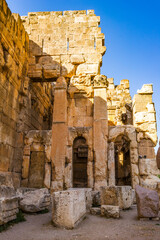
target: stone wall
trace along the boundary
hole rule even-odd
[[[153,88],[152,84],[144,84],[141,90],[138,90],[136,95],[134,96],[133,101],[133,123],[137,130],[138,131],[140,132],[139,137],[139,139],[151,139],[154,145],[156,145],[157,141],[157,133],[156,114],[154,104],[152,100]]]
[[[132,115],[132,100],[130,95],[129,86],[129,80],[126,79],[122,80],[121,79],[120,85],[114,85],[114,79],[112,78],[107,78],[108,83],[107,94],[107,98],[108,118],[108,122],[109,126],[120,125],[133,124]]]
[[[74,75],[89,74],[94,76],[100,73],[100,67],[102,63],[102,56],[105,52],[106,48],[104,45],[104,34],[101,33],[101,28],[98,27],[100,21],[100,17],[96,16],[93,10],[86,11],[73,11],[28,13],[28,16],[22,17],[23,23],[27,32],[28,32],[30,40],[30,45],[29,78],[38,79],[53,80],[61,75],[69,78]]]
[[[50,130],[52,125],[52,121],[53,103],[53,94],[52,87],[51,83],[44,82],[38,83],[40,82],[32,82],[30,86],[31,102],[31,112],[30,129],[41,130]]]
[[[25,144],[23,153],[22,174],[22,178],[21,185],[22,187],[39,188],[45,187],[50,188],[51,180],[51,136],[52,132],[44,130],[40,131],[34,130],[32,130],[28,132],[28,133],[25,137]]]
[[[17,14],[12,14],[5,0],[0,2],[0,97],[0,129],[1,133],[0,138],[0,174],[1,182],[4,184],[17,187],[20,185],[24,142],[25,133],[32,129],[51,129],[52,108],[53,100],[52,86],[51,83],[33,83],[28,76],[29,43],[29,38],[23,26],[20,16]]]
[[[21,102],[23,97],[26,93],[26,87],[28,83],[28,79],[26,78],[28,66],[28,59],[29,41],[28,34],[26,33],[21,20],[18,14],[12,14],[5,1],[6,0],[1,0],[0,3],[0,134],[0,172],[5,172],[8,176],[9,172],[13,172],[13,178],[18,185],[19,183],[19,174],[21,171],[21,164],[17,160],[18,156],[15,156],[15,152],[16,148],[20,148],[23,141],[23,135],[18,129],[20,121]],[[10,183],[12,186],[12,181]]]

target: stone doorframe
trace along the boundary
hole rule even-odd
[[[115,146],[114,142],[118,136],[123,135],[127,137],[129,139],[130,143],[130,154],[131,172],[131,176],[132,186],[134,189],[136,185],[139,184],[139,177],[138,158],[138,152],[137,135],[136,130],[133,126],[129,125],[124,125],[126,126],[122,126],[110,127],[109,132],[108,154],[108,180],[109,186],[114,185],[115,185],[115,151],[114,153]]]
[[[74,140],[78,137],[82,137],[86,139],[86,143],[88,146],[88,161],[87,166],[88,184],[88,188],[93,188],[94,184],[93,161],[93,145],[92,140],[93,136],[93,131],[92,127],[69,127],[68,130],[68,141],[66,149],[66,155],[65,174],[65,184],[66,188],[72,188],[73,186],[73,144]]]

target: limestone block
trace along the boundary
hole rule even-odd
[[[123,85],[124,88],[129,89],[129,80],[128,79],[124,79],[120,81],[120,84]]]
[[[0,186],[0,198],[7,198],[14,197],[16,194],[16,192],[14,188],[12,187],[4,186]]]
[[[134,176],[138,176],[139,175],[139,171],[138,166],[137,164],[131,164],[132,177],[134,174]]]
[[[44,182],[44,186],[49,189],[51,184],[51,164],[50,163],[46,163],[45,166],[45,173]]]
[[[16,215],[18,212],[18,197],[16,195],[15,189],[10,187],[2,186],[0,186],[0,225],[2,225],[12,220],[16,219],[17,216]]]
[[[132,201],[132,187],[128,186],[110,186],[108,187],[101,187],[101,205],[108,205],[119,206],[121,210],[122,209],[126,209],[130,208],[133,202]]]
[[[30,156],[30,146],[24,146],[23,153],[25,156]]]
[[[155,110],[154,103],[148,103],[147,106],[146,106],[148,111],[146,112],[155,112]]]
[[[122,134],[124,134],[125,128],[121,126],[117,126],[112,128],[111,128],[109,132],[109,139],[112,140],[116,139],[116,137]]]
[[[94,75],[98,75],[100,73],[99,64],[88,64],[85,63],[78,65],[76,72],[76,75],[89,74]]]
[[[136,190],[137,207],[138,215],[139,218],[154,218],[158,217],[159,209],[159,197],[157,192],[152,190],[146,189],[137,185],[135,190]]]
[[[140,184],[141,186],[146,188],[155,190],[157,187],[157,185],[160,181],[160,179],[156,176],[152,175],[148,175],[146,176],[144,175],[140,177]]]
[[[1,187],[3,185],[4,186],[13,187],[13,184],[12,173],[8,172],[0,172],[0,181]]]
[[[18,211],[19,211],[18,208],[18,198],[16,197],[13,197],[9,198],[0,198],[0,225],[2,225],[6,223],[15,219],[16,219]]]
[[[99,88],[100,87],[107,87],[108,83],[107,81],[107,77],[104,75],[96,75],[94,78],[94,87],[98,88],[97,87]]]
[[[53,203],[53,208],[52,219],[54,224],[59,227],[62,227],[70,229],[74,228],[84,217],[86,213],[86,206],[85,193],[84,189],[78,189],[76,190],[72,190],[56,192],[53,193],[53,199],[52,197]]]
[[[135,118],[135,124],[138,123],[138,124],[141,123],[150,122],[148,123],[156,121],[155,113],[153,112],[137,112],[137,114],[136,112],[134,116]]]
[[[28,73],[28,77],[33,78],[42,78],[42,65],[40,64],[33,64],[31,65],[30,63]]]
[[[138,152],[137,148],[131,148],[130,151],[130,159],[132,164],[138,164],[139,156],[138,157]]]
[[[43,72],[44,78],[48,79],[60,76],[60,67],[59,63],[55,62],[51,63],[50,63],[43,65]]]
[[[29,172],[30,158],[30,156],[23,156],[22,169],[22,178],[25,178],[23,179],[28,178]]]
[[[109,186],[115,185],[115,154],[114,143],[112,142],[108,144],[108,172],[109,180],[108,178]]]
[[[152,94],[153,92],[153,85],[151,84],[144,84],[141,89],[142,90],[138,90],[137,93],[142,94]]]
[[[148,109],[147,108],[148,103],[152,103],[152,96],[151,94],[147,95],[145,95],[135,94],[133,98],[133,109],[134,113],[138,112],[142,112],[140,111],[144,112]]]
[[[45,145],[45,158],[46,162],[51,162],[51,145]]]
[[[147,175],[145,176],[152,175],[158,175],[159,172],[157,168],[157,164],[155,159],[147,159],[141,158],[143,159],[139,159],[139,169],[140,175]]]
[[[19,205],[20,209],[21,209],[25,212],[27,212],[32,213],[41,211],[45,209],[48,209],[50,205],[50,195],[48,189],[44,189],[46,188],[42,189],[38,189],[33,191],[25,192],[21,200],[20,201]]]
[[[13,185],[15,189],[19,188],[21,183],[21,178],[22,178],[20,173],[11,172],[13,173],[11,173],[12,175]]]
[[[101,208],[99,207],[93,207],[90,209],[90,213],[93,215],[101,215]]]
[[[84,63],[84,59],[83,55],[71,55],[71,63],[75,65],[81,64]]]
[[[119,206],[106,205],[102,205],[101,208],[101,216],[103,216],[107,218],[116,218],[116,219],[120,217],[120,211]]]
[[[90,86],[91,84],[91,76],[89,75],[83,75],[81,76],[73,76],[71,79],[70,83],[75,86],[80,85],[86,86]],[[70,91],[71,93],[71,88]]]
[[[85,56],[85,59],[86,63],[101,63],[102,61],[102,55],[97,53],[96,54],[92,53],[93,54],[87,54],[83,55]]]

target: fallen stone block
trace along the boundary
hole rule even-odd
[[[130,186],[109,186],[107,187],[101,187],[101,205],[108,205],[119,206],[121,210],[122,209],[126,209],[130,208],[133,203],[133,198],[132,187]]]
[[[19,203],[19,206],[22,211],[30,213],[34,213],[37,212],[42,211],[49,208],[50,204],[50,195],[48,189],[44,188],[43,189],[39,189],[31,191],[29,191],[25,192],[21,199]]]
[[[93,207],[90,209],[90,213],[93,215],[101,215],[101,208],[99,207]]]
[[[52,219],[55,226],[59,227],[63,227],[68,229],[72,229],[81,221],[82,221],[85,216],[86,212],[86,200],[85,193],[84,189],[76,189],[78,190],[72,189],[74,190],[70,190],[55,192],[53,193],[52,200],[53,204],[52,208]]]
[[[156,191],[147,189],[142,187],[138,185],[137,185],[135,189],[136,191],[137,206],[138,218],[156,218],[158,217],[159,209],[159,197],[157,192]]]
[[[80,189],[84,190],[85,194],[86,204],[86,210],[89,212],[92,206],[92,189],[90,188],[79,188],[80,191]],[[70,188],[67,190],[77,190],[77,188]]]
[[[0,186],[0,225],[6,224],[8,222],[13,220],[17,218],[17,214],[19,210],[18,207],[18,196],[17,198],[16,193],[14,189],[14,188],[2,186]]]
[[[101,216],[103,216],[107,218],[119,218],[120,216],[120,211],[119,206],[106,205],[102,205],[101,208]]]

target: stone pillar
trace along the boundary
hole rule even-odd
[[[54,104],[53,115],[52,136],[52,147],[51,151],[52,169],[52,184],[51,188],[54,192],[55,191],[63,190],[64,182],[65,159],[66,154],[67,136],[67,85],[65,79],[66,78],[60,77],[57,81],[56,85],[54,89]]]
[[[111,186],[115,185],[115,153],[114,146],[114,142],[110,142],[108,145],[108,185]]]
[[[106,90],[107,84],[107,79],[105,76],[99,75],[94,78],[94,125],[93,123],[94,131],[93,137],[94,153],[95,166],[94,173],[95,184],[94,186],[95,190],[99,190],[101,186],[107,186],[107,148],[108,130],[108,126],[107,105],[107,94]]]

